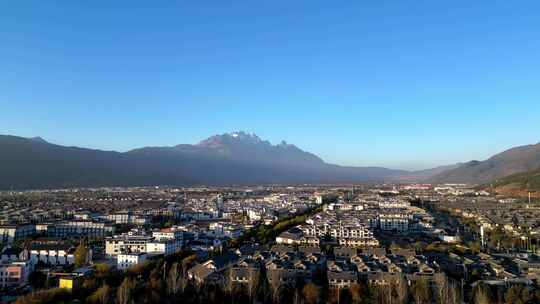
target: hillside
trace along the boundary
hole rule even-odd
[[[471,161],[461,165],[456,169],[445,171],[432,177],[430,181],[434,183],[461,183],[484,184],[497,179],[514,174],[534,170],[540,168],[540,144],[536,144],[517,147],[507,150],[492,157],[484,161]]]
[[[538,170],[529,171],[512,175],[498,179],[489,184],[492,189],[498,193],[503,194],[517,196],[527,196],[528,192],[532,192],[532,195],[536,197],[540,197],[540,169],[536,169]]]

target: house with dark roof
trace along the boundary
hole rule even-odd
[[[21,259],[20,257],[22,250],[12,247],[8,245],[3,248],[0,253],[0,263],[6,263],[18,261]]]
[[[350,288],[352,284],[354,284],[358,282],[358,274],[354,271],[330,271],[326,273],[328,278],[328,283],[330,287],[339,288]]]
[[[357,255],[357,249],[352,247],[335,247],[334,250],[334,256],[337,258],[349,259],[348,260]]]
[[[213,258],[208,260],[203,263],[195,265],[195,266],[188,270],[188,278],[194,280],[197,284],[202,284],[206,282],[211,281],[215,282],[222,281],[223,277],[222,272],[227,268],[233,264],[239,259],[238,255],[231,252],[227,252],[227,253]]]
[[[385,256],[387,253],[385,248],[365,248],[361,249],[361,255],[380,257]]]
[[[304,243],[305,239],[304,240],[304,235],[302,230],[296,227],[294,227],[282,233],[278,236],[276,238],[276,242],[279,244],[299,244]]]

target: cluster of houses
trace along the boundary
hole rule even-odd
[[[295,286],[299,282],[310,282],[318,276],[322,278],[326,277],[329,287],[340,288],[348,288],[360,282],[364,282],[369,284],[388,285],[399,279],[403,279],[409,284],[418,279],[422,278],[435,281],[439,276],[444,276],[438,264],[421,255],[417,255],[413,250],[399,250],[388,252],[383,248],[367,248],[360,250],[350,247],[336,247],[328,255],[317,246],[294,246],[278,244],[268,248],[255,245],[246,245],[235,250],[208,260],[195,266],[188,270],[188,277],[198,284],[235,284],[247,286],[253,285],[256,280],[267,279],[270,286],[285,285]],[[261,274],[267,276],[262,279]]]
[[[322,239],[332,240],[340,246],[363,247],[378,246],[379,242],[372,233],[376,230],[403,233],[425,231],[431,231],[433,219],[425,210],[411,206],[409,202],[399,199],[382,197],[378,195],[366,195],[355,201],[340,201],[326,205],[323,211],[312,216],[302,224],[281,234],[276,238],[276,242],[284,244],[304,244],[319,245]]]
[[[504,231],[516,239],[523,241],[526,248],[530,251],[540,253],[540,249],[537,245],[540,238],[540,205],[537,203],[530,203],[527,201],[520,201],[501,199],[496,199],[492,197],[486,198],[472,198],[456,201],[444,201],[439,203],[438,207],[464,218],[470,219],[475,221],[479,228],[481,227],[485,231],[499,229]]]

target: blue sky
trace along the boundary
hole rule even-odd
[[[194,143],[210,135],[243,129],[275,143],[283,139],[319,155],[328,162],[349,165],[378,165],[396,168],[423,168],[473,159],[482,159],[513,146],[540,142],[540,2],[535,1],[214,1],[56,1],[3,1],[0,5],[0,133],[24,136],[41,136],[54,143],[123,151],[142,146]]]

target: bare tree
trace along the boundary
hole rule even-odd
[[[99,288],[90,296],[89,301],[89,302],[99,304],[105,304],[109,303],[110,299],[110,287],[106,284],[103,285],[103,286]]]
[[[366,296],[365,290],[362,285],[358,283],[353,283],[350,288],[350,292],[352,300],[351,302],[354,304],[363,303],[362,298]]]
[[[409,294],[409,288],[408,281],[402,276],[400,276],[394,283],[393,290],[395,293],[395,302],[399,304],[405,304],[408,302]]]
[[[120,304],[130,304],[134,302],[133,299],[133,295],[135,288],[135,283],[131,278],[127,277],[126,277],[122,283],[118,288],[117,293],[117,303]]]
[[[256,295],[261,281],[260,278],[260,272],[261,271],[256,268],[252,267],[250,267],[248,272],[249,276],[248,283],[248,295],[251,303],[255,300],[253,298],[255,294]]]
[[[458,304],[460,300],[460,296],[458,288],[458,284],[450,279],[445,275],[440,275],[435,278],[436,288],[436,299],[437,303],[444,304]]]
[[[280,297],[283,287],[283,286],[280,273],[277,271],[271,271],[267,274],[270,276],[270,286],[272,291],[273,299],[275,303],[279,303]]]
[[[482,283],[478,283],[474,289],[474,303],[477,304],[490,304],[491,302],[491,293],[488,286],[487,286]]]
[[[304,286],[303,291],[303,295],[305,299],[305,303],[308,304],[316,304],[318,299],[320,295],[320,288],[316,286],[316,285],[312,283],[309,283]]]
[[[431,303],[431,295],[428,281],[424,278],[419,278],[414,281],[413,288],[413,297],[415,301],[416,304]]]
[[[182,285],[181,283],[182,279],[183,279],[180,271],[180,267],[178,263],[174,263],[171,267],[168,273],[166,284],[167,284],[167,291],[169,295],[175,295],[179,293],[181,289]]]

